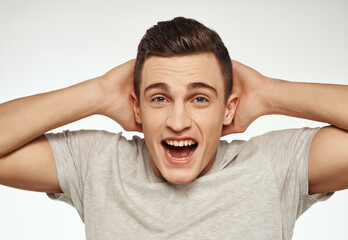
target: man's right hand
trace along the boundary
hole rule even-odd
[[[34,191],[47,192],[61,192],[58,180],[54,157],[50,146],[46,138],[42,135],[48,131],[95,114],[101,114],[111,118],[117,122],[127,131],[142,131],[140,125],[136,124],[130,101],[130,97],[133,90],[134,59],[111,70],[102,76],[62,89],[50,92],[17,99],[4,103],[0,104],[0,184],[12,187]]]
[[[114,120],[122,126],[124,130],[129,131],[135,131],[142,132],[142,126],[136,123],[131,105],[130,98],[131,94],[134,90],[133,80],[134,72],[135,61],[134,59],[116,67],[109,71],[105,74],[97,79],[101,90],[103,100],[99,113],[108,117]]]

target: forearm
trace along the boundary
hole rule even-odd
[[[292,82],[269,78],[268,91],[266,91],[267,96],[264,96],[267,102],[266,104],[267,108],[267,114],[279,114],[302,118],[328,123],[348,131],[348,86],[342,85],[311,83],[304,83]]]
[[[13,100],[0,105],[0,157],[20,147],[39,136],[50,130],[75,121],[80,119],[97,113],[100,101],[100,94],[96,89],[97,85],[96,81],[92,79],[67,88],[51,92],[31,96]]]

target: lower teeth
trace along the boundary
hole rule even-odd
[[[176,160],[181,161],[186,160],[191,156],[194,151],[195,150],[191,149],[189,155],[187,157],[183,158],[176,158],[172,156],[169,150],[170,149],[165,148],[165,150],[170,157]]]

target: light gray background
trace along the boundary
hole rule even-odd
[[[0,103],[16,98],[65,87],[100,75],[112,68],[136,56],[136,48],[146,29],[160,20],[168,20],[176,16],[182,16],[194,18],[217,31],[221,36],[230,52],[231,57],[255,68],[266,75],[295,81],[348,84],[348,2],[343,0],[317,1],[169,1],[38,1],[0,0]],[[85,239],[84,226],[75,209],[64,203],[49,200],[44,193],[38,193],[14,189],[0,186],[0,239],[7,240],[32,239]],[[329,201],[317,204],[304,214],[297,222],[293,239],[348,239],[348,190],[336,193]],[[236,138],[245,139],[271,130],[307,126],[322,126],[326,124],[282,116],[268,116],[258,119],[245,133],[228,136],[228,141]],[[116,123],[102,116],[94,116],[54,130],[59,131],[66,129],[102,129],[118,132],[123,130]],[[129,138],[133,133],[126,133]]]

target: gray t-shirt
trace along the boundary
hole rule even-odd
[[[59,183],[64,193],[47,194],[52,199],[64,201],[76,208],[86,228],[86,239],[91,240],[128,239],[280,239],[291,239],[296,219],[315,202],[329,198],[333,194],[308,195],[308,152],[311,140],[319,127],[276,131],[252,138],[248,141],[236,140],[230,142],[220,141],[215,162],[210,170],[190,183],[183,185],[174,185],[156,177],[152,169],[147,148],[143,139],[138,137],[128,140],[120,134],[94,130],[66,131],[56,134],[46,134],[53,151],[56,163]]]

